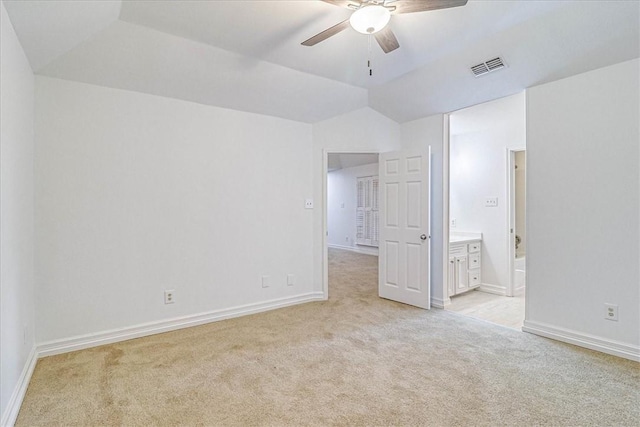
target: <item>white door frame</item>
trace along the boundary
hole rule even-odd
[[[508,268],[508,282],[506,291],[506,295],[510,297],[514,297],[515,285],[514,281],[515,270],[514,266],[515,252],[515,238],[516,217],[515,177],[515,153],[518,152],[526,151],[526,148],[518,147],[519,148],[509,147],[506,149],[507,161],[507,213],[508,222],[507,227],[507,254],[508,258],[507,262]]]
[[[442,237],[443,242],[442,267],[442,276],[443,280],[442,287],[442,305],[435,304],[432,295],[432,305],[443,310],[446,306],[451,304],[451,300],[448,294],[449,270],[449,245],[450,223],[449,213],[450,207],[450,145],[451,141],[450,134],[450,113],[443,114],[443,122],[442,173],[442,182],[443,186],[442,201],[443,210],[442,215],[443,222],[442,227],[443,232]]]
[[[328,228],[327,220],[328,216],[328,208],[327,204],[328,200],[328,182],[327,178],[328,174],[328,160],[329,154],[380,154],[380,150],[371,148],[370,150],[351,150],[323,149],[322,182],[322,251],[323,289],[324,300],[327,300],[329,296],[328,291],[329,284],[328,281],[328,244],[327,240]]]

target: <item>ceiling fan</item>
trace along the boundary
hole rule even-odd
[[[350,18],[321,32],[301,43],[305,46],[312,46],[344,30],[350,26],[362,34],[372,34],[384,52],[388,53],[398,48],[399,44],[394,34],[387,25],[392,15],[427,11],[462,6],[466,4],[468,0],[321,0],[327,3],[346,8],[354,11]]]

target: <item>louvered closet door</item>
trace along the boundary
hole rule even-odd
[[[357,193],[356,216],[356,244],[364,244],[365,240],[365,202],[366,180],[362,178],[357,178]]]
[[[380,197],[379,202],[380,235],[379,254],[379,296],[385,298],[427,309],[430,308],[430,216],[430,155],[428,151],[405,151],[380,154],[379,173]]]
[[[379,181],[377,176],[357,177],[357,198],[356,221],[356,243],[360,245],[374,246],[378,247],[378,232],[379,228],[378,223],[379,218],[378,211],[378,183]]]
[[[371,245],[377,247],[379,246],[379,176],[375,176],[371,178],[371,190],[372,194],[371,213]]]

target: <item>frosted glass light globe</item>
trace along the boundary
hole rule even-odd
[[[373,5],[360,8],[353,13],[350,18],[350,24],[355,30],[363,34],[373,34],[378,32],[384,28],[388,23],[391,17],[389,10],[382,6],[378,5]]]

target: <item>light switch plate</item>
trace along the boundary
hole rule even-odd
[[[498,205],[498,198],[486,198],[485,201],[485,207],[497,207]]]

